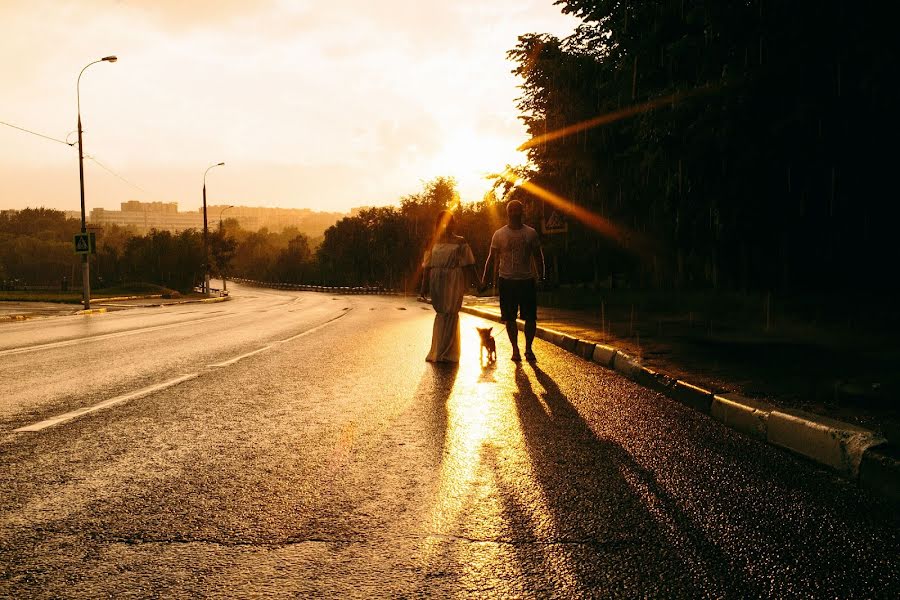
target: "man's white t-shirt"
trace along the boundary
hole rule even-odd
[[[532,268],[532,258],[540,247],[539,237],[535,229],[524,224],[518,229],[512,229],[507,225],[497,230],[492,236],[491,247],[499,256],[499,278],[514,280],[523,280],[532,279],[536,276]]]

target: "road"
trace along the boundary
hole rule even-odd
[[[817,466],[738,434],[668,399],[538,340],[536,365],[511,363],[509,343],[498,334],[498,364],[480,366],[474,317],[462,316],[464,357],[457,369],[426,364],[432,309],[407,298],[284,292],[234,286],[232,302],[143,309],[0,324],[0,597],[561,597],[895,597],[900,589],[900,520],[888,507]]]

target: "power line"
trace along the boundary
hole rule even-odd
[[[145,193],[149,193],[147,190],[123,177],[104,164],[95,157],[90,155],[84,155],[84,158],[91,160],[103,169],[115,177],[127,184]],[[17,130],[37,136],[46,139],[63,144],[73,148],[76,142],[70,143],[66,141],[39,133],[4,121],[0,121],[1,124]]]
[[[71,147],[75,145],[75,143],[70,143],[66,141],[39,133],[16,125],[11,124],[6,122],[0,121],[0,125],[4,125],[14,129],[21,131],[46,139],[67,145],[67,146]]]
[[[147,190],[123,177],[101,162],[93,156],[89,155],[85,155],[84,158],[90,159],[96,164],[109,173],[127,184],[145,193],[150,193]]]

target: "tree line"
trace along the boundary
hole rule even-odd
[[[585,281],[621,272],[634,287],[791,291],[890,287],[896,252],[891,235],[898,212],[892,186],[893,154],[885,146],[894,144],[897,120],[890,115],[899,100],[895,74],[898,46],[886,5],[829,0],[722,2],[718,0],[559,0],[562,10],[583,20],[573,36],[563,39],[541,34],[524,35],[509,54],[523,83],[519,107],[533,143],[529,145],[529,181],[608,221],[622,236],[602,235],[572,217],[560,268],[568,277]]]
[[[527,166],[509,166],[495,177],[493,192],[476,202],[460,203],[452,178],[436,178],[394,206],[370,208],[340,220],[315,240],[296,230],[247,232],[231,219],[210,233],[211,271],[251,279],[327,285],[374,285],[411,290],[417,286],[420,266],[438,210],[451,207],[479,262],[485,260],[492,231],[504,223],[503,202],[516,197],[526,204],[526,222],[537,228],[550,216],[564,217],[567,226],[543,238],[551,281],[608,287],[790,292],[860,289],[877,290],[891,287],[897,254],[892,235],[899,212],[891,179],[896,122],[889,114],[900,98],[894,74],[899,45],[884,6],[833,0],[719,2],[715,0],[558,0],[563,11],[582,19],[575,33],[564,40],[545,34],[524,34],[509,54],[523,83],[518,106],[530,137]],[[143,236],[109,227],[103,231],[93,273],[103,281],[147,280],[179,289],[191,288],[202,277],[203,241],[200,232],[151,232]],[[78,224],[52,211],[34,209],[0,217],[0,279],[51,280],[72,272],[71,238]]]

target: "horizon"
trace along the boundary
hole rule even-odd
[[[91,65],[81,79],[81,110],[84,132],[85,161],[86,209],[116,210],[124,200],[175,202],[191,211],[200,206],[203,170],[221,160],[227,165],[208,174],[208,203],[349,213],[354,207],[396,205],[403,196],[420,192],[423,183],[441,175],[455,178],[463,201],[479,201],[491,185],[483,175],[526,160],[518,148],[528,137],[515,103],[521,92],[506,54],[527,31],[564,36],[572,32],[577,19],[562,14],[551,0],[504,0],[485,6],[474,0],[449,5],[391,0],[376,7],[362,1],[338,6],[290,2],[157,2],[152,7],[128,1],[38,2],[0,5],[3,22],[1,73],[15,83],[0,103],[0,121],[70,142],[76,121],[75,82],[81,68],[102,56],[117,55],[118,63]],[[0,126],[0,209],[40,207],[79,210],[77,148]]]

